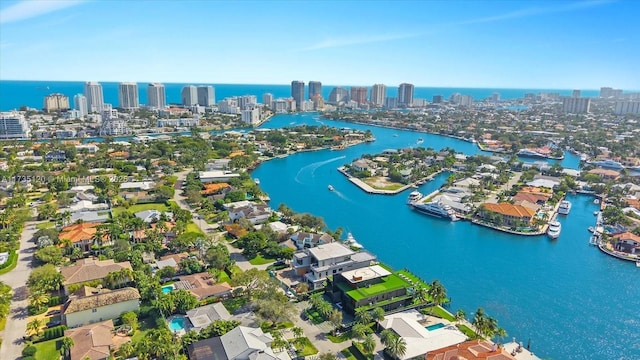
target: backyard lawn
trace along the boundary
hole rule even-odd
[[[136,213],[141,211],[150,210],[157,210],[163,212],[169,211],[169,209],[165,203],[148,203],[146,204],[138,204],[130,206],[128,209],[121,206],[113,208],[112,211],[113,216],[118,215],[126,211],[132,213]]]
[[[38,351],[35,354],[35,360],[57,360],[60,358],[60,354],[57,343],[61,340],[59,339],[50,340],[34,344]]]

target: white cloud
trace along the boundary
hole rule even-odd
[[[422,35],[420,34],[386,34],[388,35],[372,36],[358,36],[346,37],[327,39],[310,46],[302,49],[302,51],[307,51],[349,46],[384,42],[412,38]]]
[[[45,1],[21,1],[15,4],[0,10],[0,24],[4,24],[28,19],[77,5],[83,3],[85,0],[49,0]]]
[[[596,0],[594,1],[584,1],[572,3],[557,3],[559,6],[541,7],[537,7],[527,8],[507,13],[481,18],[473,19],[456,23],[457,25],[497,22],[498,21],[521,18],[529,17],[543,14],[554,13],[569,12],[594,7],[613,2],[614,0]]]

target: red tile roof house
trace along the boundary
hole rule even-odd
[[[63,228],[59,235],[59,240],[69,240],[74,247],[79,247],[82,251],[86,252],[90,251],[93,244],[95,240],[94,238],[97,231],[97,226],[101,225],[100,223],[88,222],[86,223],[74,224]]]
[[[114,349],[113,336],[114,326],[112,320],[109,320],[73,329],[65,330],[64,336],[72,339],[74,344],[70,350],[70,360],[105,360],[111,358],[111,353]]]
[[[489,213],[499,214],[503,216],[503,225],[513,226],[517,219],[530,225],[531,220],[536,213],[534,210],[520,205],[515,205],[507,203],[501,203],[497,204],[489,203],[483,203],[483,209],[480,210],[480,217],[487,219]]]
[[[204,272],[195,274],[179,277],[179,281],[175,282],[174,285],[175,289],[179,290],[181,289],[189,291],[200,300],[215,296],[216,297],[225,297],[229,295],[233,289],[227,282],[220,283],[216,283],[210,274]]]
[[[614,244],[614,250],[630,254],[635,254],[640,255],[640,236],[634,234],[630,232],[626,232],[612,236],[616,240]]]
[[[61,268],[60,271],[64,279],[63,284],[65,288],[65,292],[68,296],[70,286],[77,288],[77,285],[103,280],[109,273],[125,269],[133,271],[129,261],[116,263],[112,259],[106,260],[86,259],[82,259],[70,266]],[[124,279],[123,283],[130,281],[130,279]]]

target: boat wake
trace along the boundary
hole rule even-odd
[[[344,156],[337,157],[330,159],[310,164],[303,167],[299,170],[294,178],[294,179],[297,183],[304,184],[300,179],[300,176],[303,172],[311,170],[311,177],[314,177],[315,171],[322,166],[338,160],[346,158],[346,156],[342,155]]]
[[[354,203],[353,201],[339,191],[334,189],[333,193],[334,193],[340,198],[344,200],[349,202]]]

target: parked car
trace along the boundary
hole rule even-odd
[[[51,320],[53,321],[49,321],[46,325],[47,328],[49,328],[61,325],[61,321],[59,320]]]

